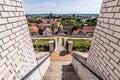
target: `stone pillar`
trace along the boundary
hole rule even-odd
[[[54,41],[49,41],[49,50],[51,54],[54,50]]]
[[[72,53],[72,48],[73,42],[72,41],[68,41],[68,53]]]

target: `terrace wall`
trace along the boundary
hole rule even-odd
[[[103,0],[101,11],[101,13],[100,13],[97,25],[93,39],[93,41],[92,46],[90,50],[90,54],[87,60],[87,66],[90,68],[102,78],[104,79],[102,80],[119,80],[120,78],[120,0]]]
[[[34,50],[32,44],[30,34],[29,35],[28,27],[24,11],[22,3],[22,0],[0,0],[0,80],[20,80],[20,78],[26,74],[37,65],[36,58],[34,54]],[[40,78],[38,70],[37,72],[36,70],[35,74],[32,75],[32,79],[38,79]],[[39,75],[34,75],[37,74]]]

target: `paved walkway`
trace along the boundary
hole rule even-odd
[[[43,79],[44,80],[79,80],[79,79],[72,65],[72,58],[71,54],[68,54],[64,47],[62,45],[62,37],[59,37],[59,39],[57,43],[57,50],[55,52],[51,53],[51,62],[49,67]]]
[[[55,52],[51,53],[51,61],[72,61],[72,57],[70,53],[69,55],[63,46],[62,43],[62,37],[59,37],[59,39],[57,43],[57,50]]]
[[[58,46],[57,51],[60,52],[65,50],[65,49],[62,44],[62,37],[59,37],[58,42],[57,41]]]

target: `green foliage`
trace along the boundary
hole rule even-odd
[[[82,24],[83,23],[81,17],[75,16],[74,14],[71,16],[62,16],[61,21],[62,25],[65,26],[73,26],[74,28],[73,29],[75,30],[81,27],[78,27],[78,24]]]
[[[73,14],[72,17],[75,17],[77,15]]]
[[[69,26],[68,22],[66,21],[61,21],[62,25],[65,26]]]
[[[77,24],[78,23],[74,20],[65,20],[61,21],[62,25],[65,26],[73,26]]]
[[[73,26],[72,30],[76,30],[80,28],[80,26],[76,24],[76,25]]]
[[[62,46],[64,46],[64,38],[62,38]]]
[[[57,38],[57,43],[59,40],[59,38]]]
[[[41,39],[35,42],[33,42],[33,44],[34,48],[40,51],[48,51],[49,49],[49,41],[54,39]]]
[[[81,18],[79,18],[75,20],[77,21],[75,22],[79,23],[83,23]]]
[[[76,21],[74,20],[70,20],[68,23],[69,25],[74,26],[76,23]]]
[[[32,19],[28,19],[28,23],[38,23],[38,22],[36,18],[30,18]]]
[[[96,25],[97,23],[97,18],[92,18],[94,19],[88,18],[90,19],[87,19],[85,23],[88,25]]]
[[[57,29],[57,26],[56,25],[52,25],[51,28],[53,32],[56,27]]]
[[[54,17],[52,12],[51,14],[50,12],[49,17],[52,18]]]
[[[73,50],[82,52],[86,52],[90,49],[91,41],[80,39],[69,39],[66,41],[73,41]]]

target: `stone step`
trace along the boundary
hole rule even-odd
[[[71,62],[66,62],[60,61],[62,62],[52,62],[51,61],[50,66],[60,66],[67,65],[72,67],[72,66]]]
[[[48,69],[49,73],[50,71],[54,72],[53,71],[65,72],[63,71],[67,72],[65,71],[74,72],[75,71],[72,65],[72,64],[67,63],[69,64],[67,65],[62,65],[59,63],[60,64],[55,63],[57,64],[51,64]],[[63,63],[62,62],[62,64],[63,64]]]
[[[64,66],[64,65],[71,66],[72,68],[72,64],[68,63],[64,64],[66,63],[60,62],[62,63],[51,63],[50,66]],[[61,64],[62,64],[63,65],[61,65]]]
[[[43,80],[63,80],[62,77],[58,76],[53,77],[55,76],[44,76]]]
[[[43,76],[43,80],[79,80],[79,76],[78,78],[77,74],[74,69],[71,63],[72,62],[62,62],[64,61],[60,62],[61,61],[57,62],[51,62],[50,66],[48,68],[47,73],[46,71],[44,78]]]
[[[50,72],[46,71],[48,72],[44,75],[47,76],[59,76],[66,75],[64,76],[71,75],[77,75],[76,72]]]
[[[58,63],[68,63],[69,63],[70,65],[71,61],[62,61]],[[50,63],[54,63],[52,64],[57,63],[59,62],[57,61],[54,61]]]
[[[63,75],[59,76],[44,76],[43,80],[79,80],[79,77],[76,75]]]
[[[62,66],[57,67],[59,66],[55,67],[56,66],[52,67],[54,66],[50,66],[48,69],[49,72],[54,72],[54,71],[58,72],[56,71],[62,72],[67,71],[71,72],[75,72],[74,68],[73,67],[69,67],[65,68],[67,67],[63,68]]]

